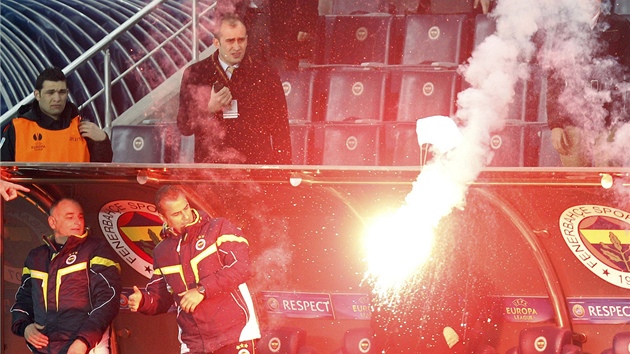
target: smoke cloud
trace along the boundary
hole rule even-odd
[[[458,109],[456,116],[462,123],[462,143],[449,152],[437,156],[426,165],[417,179],[399,214],[416,215],[412,220],[416,225],[406,230],[426,232],[428,227],[435,229],[441,219],[449,214],[456,208],[464,208],[468,185],[475,180],[490,158],[491,153],[488,143],[491,133],[501,129],[505,126],[510,106],[514,100],[516,84],[521,80],[528,80],[533,71],[542,69],[546,73],[557,73],[566,79],[567,83],[557,104],[573,117],[579,117],[585,126],[603,130],[606,111],[603,106],[611,97],[610,87],[623,84],[613,82],[603,87],[594,88],[584,84],[589,78],[600,73],[608,73],[604,77],[614,77],[619,71],[619,65],[611,58],[598,59],[594,56],[600,48],[590,32],[590,24],[599,5],[598,0],[500,0],[491,15],[496,21],[496,32],[477,46],[466,64],[459,69],[470,87],[458,95]],[[386,288],[392,284],[384,280],[378,270],[370,269],[367,274],[385,301],[401,298],[394,288]],[[623,143],[628,141],[630,130],[623,125],[618,131],[618,140],[608,147],[619,147],[613,154],[627,156],[629,148]],[[426,237],[426,235],[413,234],[408,237]],[[422,267],[424,260],[418,260],[417,267]],[[426,242],[430,248],[433,242]]]

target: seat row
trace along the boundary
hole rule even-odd
[[[476,43],[495,31],[493,19],[483,15],[474,16],[467,14],[420,14],[394,15],[379,13],[377,14],[351,15],[330,15],[322,16],[323,23],[321,31],[323,40],[319,47],[317,62],[321,65],[364,65],[368,64],[395,65],[425,65],[429,64],[453,66],[462,63],[469,58],[470,54]]]
[[[280,71],[280,75],[287,103],[290,122],[380,122],[384,121],[413,122],[420,118],[436,115],[453,116],[456,109],[457,94],[466,87],[456,69],[440,67],[395,67],[371,68],[350,66],[346,67],[324,68]],[[540,80],[534,79],[520,82],[516,85],[514,101],[506,119],[532,122],[539,121],[538,111],[540,86]]]
[[[583,352],[579,344],[579,335],[569,329],[552,326],[541,326],[539,327],[529,327],[520,331],[518,344],[507,350],[506,354],[529,354],[550,353],[579,354]],[[267,332],[260,340],[258,349],[261,353],[316,354],[316,349],[306,345],[306,332],[300,328],[290,327],[281,327]],[[336,350],[331,354],[348,354],[375,353],[373,331],[368,327],[360,327],[347,330],[344,334],[340,348]],[[630,347],[630,332],[620,332],[613,337],[611,348],[605,349],[602,354],[627,354]],[[496,354],[497,350],[488,345],[484,345],[475,351],[482,354]]]
[[[415,122],[321,123],[306,123],[290,124],[293,165],[388,166],[420,166],[429,152],[426,145],[420,146]],[[112,127],[111,136],[115,163],[193,163],[192,154],[194,147],[191,137],[182,137],[174,123],[154,125],[117,125]],[[495,132],[489,137],[488,145],[492,151],[486,164],[491,167],[559,166],[559,158],[548,155],[554,152],[549,141],[549,130],[539,123],[520,122],[510,124],[500,131]]]

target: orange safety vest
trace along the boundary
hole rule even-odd
[[[90,162],[90,156],[86,140],[80,135],[78,127],[81,118],[77,115],[71,122],[68,128],[60,130],[50,130],[42,128],[34,121],[24,118],[16,118],[12,120],[15,130],[15,162]]]

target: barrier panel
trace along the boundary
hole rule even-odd
[[[368,258],[367,235],[376,230],[376,221],[411,205],[407,199],[422,169],[399,167],[298,166],[122,164],[19,164],[2,166],[3,178],[30,187],[32,191],[2,205],[2,344],[7,353],[28,353],[23,339],[10,333],[10,312],[28,251],[41,243],[41,236],[50,234],[46,210],[55,199],[72,196],[82,204],[93,237],[103,237],[119,256],[124,288],[120,312],[114,323],[118,353],[171,353],[179,351],[174,312],[154,317],[129,312],[125,301],[133,285],[144,286],[152,272],[152,255],[162,224],[153,203],[153,193],[163,184],[179,184],[186,190],[192,207],[229,219],[242,229],[250,244],[253,274],[248,286],[255,296],[263,332],[291,327],[300,333],[300,343],[320,353],[330,353],[343,347],[347,330],[370,327],[375,334],[369,344],[361,339],[362,346],[372,345],[392,353],[414,352],[465,353],[481,343],[503,353],[518,345],[519,335],[525,328],[560,327],[574,332],[573,345],[595,354],[611,347],[614,334],[630,331],[630,305],[627,294],[630,287],[630,215],[628,170],[487,168],[467,188],[465,204],[443,217],[428,239],[418,226],[428,211],[411,211],[410,218],[387,222],[377,251],[399,274],[408,260],[430,254],[393,297],[397,300],[386,305],[365,273],[374,260]],[[435,190],[422,198],[437,203],[449,191]]]

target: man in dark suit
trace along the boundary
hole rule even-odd
[[[215,34],[214,45],[218,48],[213,55],[188,67],[183,74],[177,120],[180,132],[185,136],[195,134],[195,152],[194,161],[200,163],[291,164],[291,145],[286,102],[278,72],[267,64],[247,54],[248,37],[246,27],[238,16],[231,13],[221,14],[216,24],[218,29]]]

